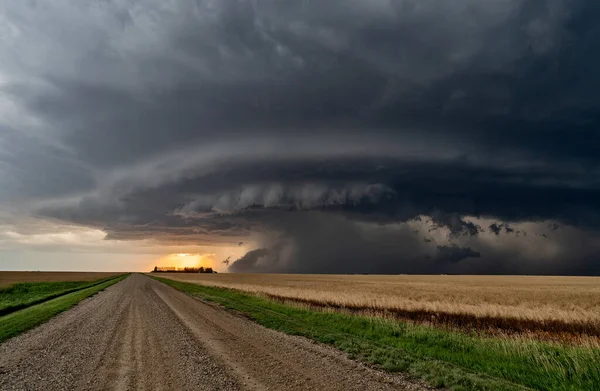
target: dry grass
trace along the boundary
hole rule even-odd
[[[44,272],[0,271],[0,288],[2,288],[16,283],[29,282],[47,282],[70,281],[92,281],[118,275],[124,273],[106,272]]]
[[[256,293],[278,300],[353,312],[369,313],[380,316],[390,316],[422,322],[447,325],[470,329],[483,329],[503,333],[535,334],[550,339],[568,340],[594,337],[600,337],[600,278],[586,277],[491,276],[424,276],[322,275],[228,274],[203,275],[199,274],[171,274],[165,273],[164,277],[180,281],[193,282],[205,285],[230,288],[252,293]]]

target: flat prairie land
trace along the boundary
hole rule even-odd
[[[184,391],[189,390],[289,390],[293,391],[310,390],[378,391],[389,390],[419,391],[429,389],[421,382],[376,370],[351,360],[337,350],[260,327],[251,321],[195,299],[164,284],[135,273],[127,278],[121,277],[0,318],[0,339],[13,337],[0,344],[0,390],[144,390],[160,389]],[[14,337],[23,330],[22,324],[32,319],[46,318],[67,308],[71,308],[29,332]],[[83,299],[104,288],[105,292]],[[203,288],[191,283],[192,288]]]
[[[98,280],[122,274],[124,273],[110,272],[47,272],[25,271],[0,271],[0,288],[6,287],[16,283],[33,282],[46,282],[81,281],[91,281]]]
[[[0,288],[0,343],[8,339],[46,322],[54,316],[70,308],[82,300],[124,279],[126,275],[118,277],[112,277],[86,282],[78,281],[30,282],[17,283],[5,288]],[[4,388],[0,384],[0,389]]]
[[[552,339],[567,340],[600,336],[600,278],[589,277],[502,276],[400,275],[294,275],[272,274],[202,274],[164,273],[164,278],[216,287],[224,287],[261,295],[276,300],[332,309],[412,320],[422,322],[504,333],[531,333]]]
[[[20,272],[16,273],[12,272],[5,272],[0,274],[6,277],[6,274],[11,274],[4,280],[8,282],[4,285],[0,285],[0,317],[27,307],[35,305],[84,288],[99,284],[115,277],[118,274],[106,273],[72,273]]]

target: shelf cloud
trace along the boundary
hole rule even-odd
[[[600,263],[600,153],[598,77],[600,35],[595,20],[600,4],[589,0],[460,0],[444,3],[432,0],[306,1],[239,0],[179,2],[118,0],[97,2],[58,0],[48,3],[22,1],[0,5],[0,249],[28,245],[23,237],[51,224],[82,227],[105,233],[104,242],[151,242],[161,246],[194,245],[236,247],[243,242],[248,254],[231,258],[230,272],[599,274]]]

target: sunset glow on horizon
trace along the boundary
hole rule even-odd
[[[177,270],[187,268],[209,267],[211,268],[215,268],[215,253],[209,253],[201,254],[199,253],[175,253],[164,256],[158,259],[156,266],[161,267],[175,267]]]

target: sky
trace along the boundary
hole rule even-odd
[[[221,272],[535,274],[600,275],[600,56],[596,50],[600,45],[600,2],[593,0],[224,0],[159,0],[45,1],[26,0],[0,3],[0,270],[145,270],[157,266],[211,266]]]

